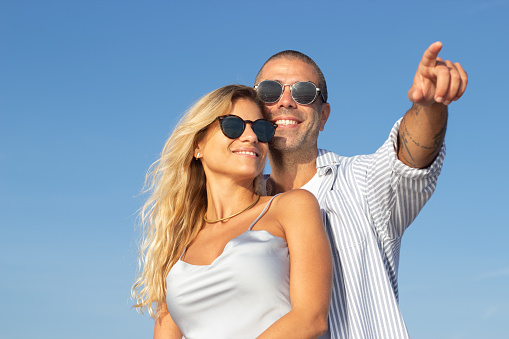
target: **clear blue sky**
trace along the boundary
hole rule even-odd
[[[448,153],[436,193],[403,238],[400,267],[400,304],[412,338],[507,338],[509,331],[509,287],[508,154],[507,141],[508,119],[509,1],[254,1],[44,1],[0,0],[0,300],[0,337],[5,339],[151,338],[153,321],[130,308],[129,293],[136,271],[135,215],[144,198],[140,194],[146,169],[155,160],[178,117],[203,94],[229,83],[251,84],[259,67],[270,55],[285,49],[297,49],[313,57],[321,67],[329,86],[332,114],[318,144],[346,156],[374,152],[385,140],[393,123],[411,106],[406,96],[418,63],[427,46],[438,39],[444,43],[441,57],[461,62],[471,78],[465,97],[450,106],[449,126],[446,139]]]

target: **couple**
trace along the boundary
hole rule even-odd
[[[427,48],[419,65],[408,95],[413,107],[394,126],[387,141],[374,154],[347,158],[317,148],[318,133],[323,130],[330,113],[324,76],[318,67],[309,57],[294,51],[285,51],[272,56],[262,67],[255,80],[255,89],[238,85],[225,86],[205,96],[186,113],[170,137],[148,178],[151,195],[140,213],[144,227],[140,275],[132,287],[139,309],[147,307],[155,319],[154,338],[315,338],[319,336],[337,338],[407,338],[408,334],[398,304],[397,274],[401,236],[433,193],[445,154],[443,143],[447,121],[447,105],[461,97],[467,85],[467,76],[460,65],[437,57],[443,45],[437,42]],[[261,176],[267,154],[271,165],[271,177],[266,180]]]

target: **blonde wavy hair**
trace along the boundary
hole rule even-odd
[[[241,85],[230,85],[218,89],[204,96],[186,112],[179,122],[163,148],[161,156],[149,169],[146,176],[144,192],[151,194],[140,211],[139,217],[142,234],[138,261],[139,265],[138,275],[132,287],[131,294],[136,303],[133,307],[138,308],[142,313],[147,307],[151,317],[156,318],[160,304],[165,303],[166,291],[166,278],[170,270],[201,229],[203,215],[207,206],[206,178],[200,161],[194,159],[194,151],[197,144],[204,137],[208,127],[219,116],[230,113],[234,102],[239,99],[247,99],[257,104],[263,114],[265,114],[265,107],[258,97],[256,92],[253,88]],[[253,188],[258,191],[262,173],[253,181]]]

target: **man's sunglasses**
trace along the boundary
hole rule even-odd
[[[216,120],[219,120],[220,126],[222,131],[225,136],[231,139],[235,139],[241,136],[245,129],[247,123],[251,124],[251,127],[257,137],[258,141],[263,142],[267,142],[271,141],[274,136],[277,125],[276,124],[264,119],[258,119],[254,121],[245,120],[235,115],[224,115],[216,118]]]
[[[273,80],[264,80],[254,87],[256,89],[261,100],[266,103],[273,103],[278,101],[282,95],[286,86],[290,86],[291,96],[296,103],[303,105],[310,105],[321,95],[323,102],[326,102],[324,97],[320,89],[313,82],[307,81],[296,82],[294,85],[286,84],[282,84]]]

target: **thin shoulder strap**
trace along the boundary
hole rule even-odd
[[[274,198],[280,194],[282,193],[280,193],[275,195],[269,200],[269,201],[266,205],[262,212],[259,215],[253,222],[248,229],[249,230],[253,229],[252,228],[266,212],[269,209],[270,205]]]

